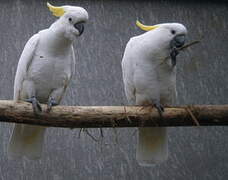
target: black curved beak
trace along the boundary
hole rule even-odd
[[[176,64],[176,57],[179,53],[178,49],[176,48],[179,48],[183,46],[184,46],[185,42],[185,35],[178,35],[174,37],[170,43],[171,49],[170,55],[173,68]]]
[[[77,22],[79,23],[75,23],[74,26],[79,32],[79,37],[84,31],[84,22]]]
[[[173,48],[174,47],[178,48],[182,47],[185,43],[185,38],[186,40],[185,35],[178,35],[176,36],[175,36],[171,42],[171,47]]]

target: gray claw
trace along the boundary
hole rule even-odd
[[[58,104],[53,97],[50,97],[47,104],[47,112],[50,112],[53,106],[57,106]]]
[[[161,118],[162,116],[163,111],[164,113],[164,107],[159,103],[155,103],[154,105],[156,109],[157,109],[160,116]]]
[[[27,102],[31,103],[33,108],[33,112],[36,114],[38,114],[42,112],[42,108],[39,102],[36,98],[37,97],[33,96],[31,98],[24,100]]]

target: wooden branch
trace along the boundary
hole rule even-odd
[[[199,105],[189,106],[171,107],[165,108],[165,112],[163,114],[163,118],[161,119],[156,109],[150,107],[130,106],[61,106],[57,106],[49,113],[44,112],[39,115],[34,115],[31,104],[23,102],[15,103],[12,101],[0,100],[0,121],[5,122],[23,123],[28,124],[55,127],[80,128],[114,127],[142,127],[165,126],[196,126],[198,122],[200,126],[223,126],[228,125],[228,105]],[[46,111],[46,106],[42,104],[43,111]]]

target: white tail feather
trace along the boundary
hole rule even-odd
[[[144,128],[139,128],[138,143],[137,147],[136,158],[138,162],[141,166],[152,166],[156,164],[158,164],[168,159],[168,148],[167,133],[167,129],[165,128],[156,127],[150,128],[146,127]]]
[[[28,158],[29,159],[34,159],[32,160],[38,159],[41,157],[42,151],[43,142],[44,142],[45,127],[28,125],[22,125],[16,124],[14,127],[14,128],[10,141],[8,149],[8,156],[11,158],[21,158],[24,156]]]

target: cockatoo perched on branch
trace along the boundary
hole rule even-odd
[[[47,2],[48,9],[56,16],[60,18],[47,29],[43,30],[32,36],[26,44],[20,58],[17,69],[14,85],[14,101],[16,102],[20,100],[29,102],[31,103],[35,114],[39,114],[42,111],[40,103],[47,103],[47,112],[50,112],[52,106],[59,104],[75,70],[75,58],[73,46],[72,44],[74,40],[82,34],[84,30],[84,24],[88,19],[88,14],[85,8],[73,6],[65,6],[55,7],[48,3]],[[30,159],[36,159],[41,157],[43,142],[44,141],[45,127],[26,125],[22,125],[16,124],[11,137],[8,152],[10,157],[22,157],[24,156]]]
[[[158,111],[161,116],[164,110],[163,105],[171,105],[176,100],[176,57],[178,54],[177,48],[181,47],[184,45],[187,32],[186,28],[182,24],[176,23],[170,23],[160,24],[153,26],[146,26],[137,21],[137,24],[142,30],[149,31],[141,35],[137,36],[130,39],[126,46],[122,62],[123,79],[125,88],[125,93],[130,104],[133,105],[151,105],[157,108]],[[139,130],[136,158],[139,164],[145,166],[151,166],[149,165],[160,163],[164,161],[168,158],[167,133],[166,128],[156,127],[151,128],[145,127],[146,128],[140,127]]]

